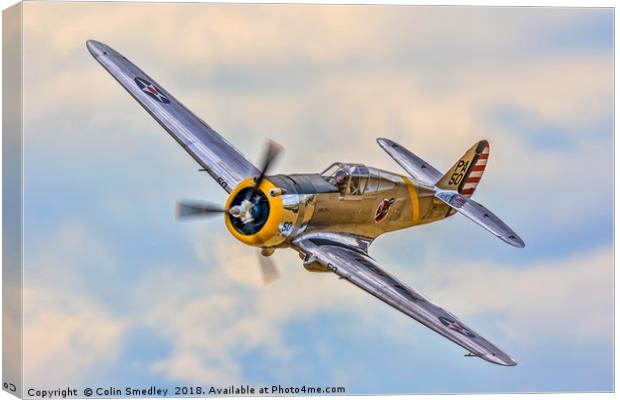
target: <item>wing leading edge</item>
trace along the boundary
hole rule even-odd
[[[144,72],[120,54],[105,44],[90,39],[86,45],[91,54],[148,112],[227,192],[231,192],[234,187],[241,181],[251,176],[258,176],[260,171],[229,143],[203,121],[196,116]]]
[[[328,268],[336,274],[438,333],[469,351],[474,355],[492,363],[507,366],[513,366],[517,364],[515,360],[471,329],[458,320],[455,316],[432,302],[420,293],[410,288],[389,274],[366,253],[362,250],[338,244],[333,241],[327,243],[323,241],[316,241],[310,238],[295,241],[295,245],[304,253],[320,264]]]

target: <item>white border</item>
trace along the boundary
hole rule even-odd
[[[484,6],[551,6],[574,7],[616,7],[617,1],[561,1],[557,0],[521,1],[502,1],[478,0],[474,1],[456,0],[443,1],[433,0],[418,1],[410,0],[340,0],[336,1],[320,0],[302,1],[296,0],[288,1],[269,1],[269,3],[330,4],[340,4],[429,5]],[[616,398],[614,393],[559,393],[555,394],[483,394],[461,395],[389,395],[371,396],[375,398],[395,400],[407,399],[434,400],[448,397],[454,399],[465,398],[474,400],[481,399],[513,400],[525,398],[532,399],[558,400],[559,399],[580,400],[585,398],[606,399]],[[355,400],[365,396],[326,396],[322,397],[296,397],[296,399],[324,399]],[[618,197],[618,187],[617,183],[618,171],[618,165],[614,163],[614,209],[616,209]],[[17,3],[13,0],[0,0],[0,8],[5,9]],[[16,399],[15,397],[4,391],[0,391],[0,400]],[[615,228],[617,219],[614,211],[614,254],[618,246],[618,240],[615,234]],[[183,2],[176,0],[151,0],[151,2]],[[265,3],[265,1],[255,0],[245,0],[244,3]],[[618,42],[618,33],[614,25],[614,44]],[[618,142],[614,140],[614,154],[618,153],[619,146]],[[215,3],[239,3],[239,1],[222,0]],[[614,78],[617,74],[618,70],[614,55]],[[618,114],[618,106],[615,101],[614,107],[615,118]],[[615,383],[618,381],[618,372],[615,367],[614,372]],[[274,399],[274,397],[252,397],[252,399]],[[615,360],[619,359],[617,349],[614,345]],[[615,287],[617,287],[618,279],[614,273]],[[617,309],[615,306],[615,320],[617,323]],[[107,0],[114,2],[120,2],[123,0]],[[0,140],[0,161],[2,144]],[[221,397],[228,399],[235,399],[235,397]],[[615,121],[614,123],[614,137],[615,139]],[[1,174],[0,176],[0,193],[1,189]],[[2,23],[0,18],[0,33]],[[1,66],[1,52],[0,54],[0,70]],[[0,110],[2,101],[0,97]],[[617,339],[616,334],[613,339]]]

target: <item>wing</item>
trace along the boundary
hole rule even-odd
[[[508,355],[461,322],[452,314],[432,302],[420,293],[409,287],[386,272],[363,250],[337,243],[332,240],[327,241],[322,239],[309,237],[295,241],[295,246],[306,255],[306,260],[317,262],[362,289],[469,351],[472,355],[477,356],[487,361],[501,365],[513,366],[517,363]]]
[[[261,174],[256,167],[222,137],[136,66],[120,54],[111,48],[99,42],[89,40],[86,45],[93,56],[162,126],[226,191],[230,192],[243,179]]]
[[[455,192],[449,191],[440,191],[435,194],[436,197],[450,206],[454,209],[493,234],[503,241],[515,247],[521,248],[525,247],[524,241],[506,224],[489,210],[482,205],[469,198],[463,196]]]
[[[402,146],[388,139],[378,137],[377,142],[405,171],[409,173],[414,180],[427,186],[433,186],[441,179],[443,174],[420,158]]]

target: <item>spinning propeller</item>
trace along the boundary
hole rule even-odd
[[[176,215],[178,219],[185,219],[201,217],[208,217],[227,213],[237,220],[236,223],[244,227],[252,228],[252,224],[260,211],[259,206],[260,197],[255,194],[260,193],[259,188],[272,165],[274,161],[282,150],[282,146],[272,140],[268,140],[259,175],[254,178],[255,183],[252,188],[248,188],[245,197],[241,203],[227,209],[219,205],[207,202],[197,201],[181,201],[177,202]],[[272,260],[267,257],[273,254],[273,250],[264,249],[259,251],[259,262],[263,283],[266,285],[271,283],[279,277],[279,273]]]
[[[205,202],[185,201],[179,201],[177,204],[177,209],[176,214],[178,219],[193,217],[212,216],[216,214],[221,214],[227,212],[222,206],[217,205]]]
[[[267,140],[267,150],[264,156],[260,175],[255,179],[255,184],[254,189],[257,190],[262,182],[267,172],[270,168],[273,162],[281,151],[282,150],[282,146],[271,140]]]

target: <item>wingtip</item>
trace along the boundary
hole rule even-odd
[[[498,365],[504,366],[507,367],[513,367],[518,365],[518,363],[516,361],[512,360],[508,362],[495,363]]]
[[[516,366],[518,363],[511,357],[506,354],[498,354],[492,353],[494,354],[483,354],[479,356],[481,358],[491,363],[498,365],[511,367],[512,366]]]
[[[103,56],[122,57],[121,55],[109,46],[103,43],[93,39],[86,40],[86,47],[93,57],[97,59]]]
[[[93,57],[97,58],[98,57],[105,53],[106,46],[100,42],[97,41],[92,39],[90,39],[86,41],[86,46],[89,51]]]
[[[510,356],[506,354],[505,353],[503,358],[502,359],[501,357],[502,365],[507,366],[514,366],[518,365],[517,361]]]
[[[390,146],[394,144],[395,143],[391,140],[386,138],[378,137],[380,138],[376,138],[376,142],[381,146]]]
[[[90,39],[85,42],[85,44],[86,46],[89,51],[92,54],[95,47],[98,42],[92,39]]]
[[[515,235],[510,235],[506,240],[507,243],[516,248],[523,248],[525,247],[525,243],[524,242],[520,237]]]
[[[508,356],[508,360],[503,360],[504,362],[503,366],[514,366],[518,365],[518,362],[512,358],[513,357]]]

